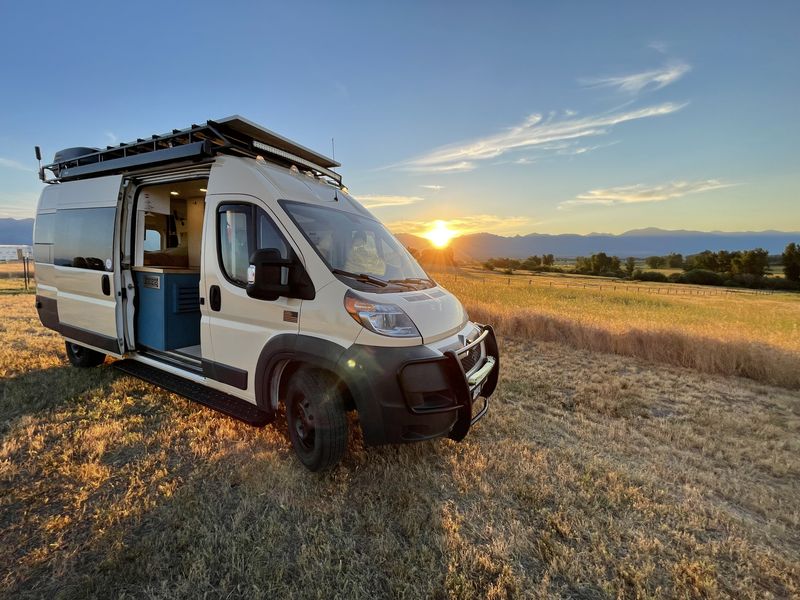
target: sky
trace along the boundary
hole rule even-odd
[[[621,232],[644,227],[734,231],[775,229],[800,232],[800,2],[618,2],[613,5],[594,2],[367,2],[329,3],[203,2],[0,2],[0,217],[32,217],[40,189],[33,147],[39,144],[47,161],[57,149],[73,146],[106,146],[237,113],[322,153],[334,152],[348,189],[396,232],[422,233],[438,220],[459,233],[486,231],[499,234]]]

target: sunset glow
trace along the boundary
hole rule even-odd
[[[443,248],[447,246],[453,237],[457,235],[456,231],[449,229],[445,221],[436,220],[430,230],[423,234],[424,237],[432,242],[435,247],[439,248]]]

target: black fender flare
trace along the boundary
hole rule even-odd
[[[282,361],[286,360],[297,361],[330,371],[342,378],[337,362],[346,348],[331,341],[300,334],[279,334],[268,341],[263,348],[256,365],[254,389],[257,405],[263,410],[273,416],[274,411],[270,402],[271,388],[271,376],[276,366]]]
[[[328,340],[301,334],[279,334],[268,341],[263,348],[257,362],[254,385],[257,405],[273,419],[275,415],[271,403],[271,377],[276,366],[282,361],[298,362],[330,371],[340,379],[346,386],[357,411],[364,440],[369,445],[381,443],[384,437],[384,427],[382,409],[372,396],[372,389],[364,384],[363,378],[353,369],[348,367],[348,359],[354,351],[358,352],[361,347],[353,345],[347,348]],[[387,372],[386,376],[392,383],[396,393],[400,393],[396,383],[396,372]]]

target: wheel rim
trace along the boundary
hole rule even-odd
[[[292,400],[292,411],[293,419],[292,426],[297,440],[299,444],[304,450],[309,451],[314,450],[315,438],[315,423],[313,414],[310,403],[302,394],[296,394]]]
[[[83,348],[80,346],[76,344],[72,343],[70,343],[70,349],[72,353],[76,358],[80,359],[83,355]]]

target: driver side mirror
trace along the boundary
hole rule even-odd
[[[250,256],[250,265],[248,269],[248,284],[245,291],[249,297],[269,301],[273,301],[282,296],[301,299],[313,299],[315,295],[314,287],[306,270],[294,253],[290,249],[288,258],[282,258],[280,250],[274,248],[258,249]]]

